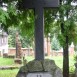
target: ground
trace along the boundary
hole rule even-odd
[[[17,74],[19,69],[14,69],[12,70],[0,70],[0,77],[16,77],[16,73]],[[4,58],[0,57],[0,66],[8,66],[9,64],[9,66],[13,65],[14,66],[18,66],[18,65],[14,63],[14,59],[6,58]],[[53,57],[55,56],[52,56],[48,57],[44,57],[47,58],[55,60],[56,65],[62,69],[63,61],[61,60],[63,60],[62,56],[57,56]],[[72,55],[70,58],[69,56],[69,61],[70,73],[73,72],[74,72],[74,67],[75,69],[74,64],[74,60]],[[33,57],[29,56],[30,57],[26,57],[24,58],[28,60],[26,61],[30,61],[34,59]]]

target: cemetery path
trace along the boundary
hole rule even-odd
[[[1,70],[12,69],[10,70],[20,68],[22,66],[0,66],[0,70]]]

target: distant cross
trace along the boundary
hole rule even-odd
[[[19,7],[22,9],[34,9],[35,15],[35,59],[38,60],[43,60],[44,58],[44,8],[55,8],[59,6],[59,0],[23,0],[21,1],[23,2],[19,3]]]

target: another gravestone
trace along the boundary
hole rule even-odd
[[[21,64],[22,62],[21,57],[22,59],[22,57],[21,50],[22,52],[21,47],[21,43],[19,39],[19,36],[17,35],[19,35],[17,31],[16,34],[16,52],[15,63]]]

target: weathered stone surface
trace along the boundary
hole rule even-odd
[[[54,77],[63,77],[62,72],[60,68],[57,68],[54,73]]]
[[[16,58],[15,57],[14,62],[18,64],[22,64],[22,60],[20,58]]]
[[[28,70],[27,66],[22,66],[20,69],[21,72],[26,72],[27,74]]]
[[[27,74],[26,73],[21,71],[20,69],[16,77],[26,77]]]
[[[17,31],[16,34],[16,58],[17,58],[21,59],[22,57],[21,51],[22,53],[21,46],[21,41],[19,39],[19,35]]]
[[[47,59],[43,61],[43,66],[45,71],[48,71],[55,70],[57,67],[55,64],[54,60],[51,60]]]
[[[28,69],[30,72],[39,71],[43,71],[43,69],[41,61],[36,61],[38,60],[34,61],[36,60],[29,62],[27,65]]]
[[[16,77],[27,77],[27,74],[32,72],[33,73],[38,73],[36,72],[40,73],[39,72],[45,73],[43,72],[49,72],[50,73],[52,77],[63,77],[62,72],[60,68],[56,66],[55,62],[52,60],[46,59],[44,60],[39,60],[41,61],[34,60],[30,62],[27,63],[27,64],[20,68],[20,69]],[[37,76],[36,75],[36,77],[37,77]]]

